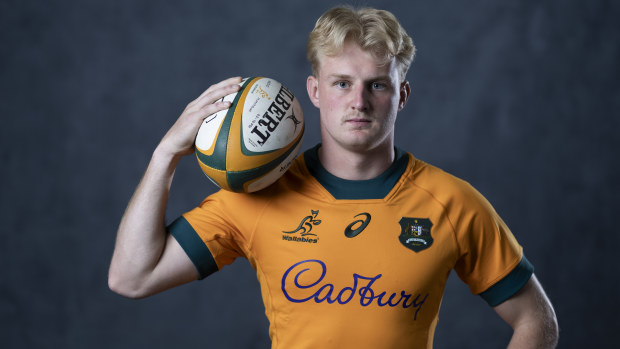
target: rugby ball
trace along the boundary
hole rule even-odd
[[[284,174],[300,151],[305,127],[304,118],[299,102],[285,86],[273,79],[262,77],[252,77],[241,80],[239,92],[223,97],[222,101],[229,101],[233,104],[229,109],[220,111],[205,118],[199,129],[195,142],[195,151],[199,165],[208,178],[220,188],[236,192],[255,192],[272,184]]]

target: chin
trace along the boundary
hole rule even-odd
[[[381,143],[371,142],[366,142],[356,141],[358,142],[354,142],[340,143],[341,146],[346,149],[350,151],[357,152],[367,152],[372,150],[378,147]]]

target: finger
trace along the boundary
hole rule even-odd
[[[204,96],[210,93],[214,90],[224,87],[232,85],[237,85],[242,82],[242,78],[240,77],[232,77],[215,84],[211,86],[200,95],[197,99],[199,99]]]
[[[218,83],[211,86],[206,90],[197,98],[188,105],[188,106],[192,107],[197,106],[200,108],[207,104],[213,103],[219,99],[227,95],[238,91],[238,87],[242,80],[242,77],[234,77],[222,81]]]
[[[204,119],[210,115],[212,115],[222,110],[229,109],[232,104],[231,102],[227,101],[218,101],[214,103],[208,104],[203,108],[199,110],[195,113],[198,118],[203,119]]]
[[[206,91],[199,97],[187,105],[185,109],[186,112],[193,112],[198,111],[208,105],[216,102],[226,96],[230,94],[238,92],[240,88],[238,83],[234,83],[241,80],[232,79],[233,84],[226,85],[221,83],[211,87]]]
[[[202,109],[211,104],[222,101],[224,97],[237,92],[241,89],[239,84],[233,84],[231,85],[223,86],[213,90],[196,100],[194,104],[194,108]]]

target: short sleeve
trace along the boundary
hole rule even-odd
[[[185,218],[181,216],[171,223],[167,228],[169,232],[178,242],[195,266],[199,274],[199,279],[202,279],[218,270],[218,267],[210,251],[193,228]]]
[[[229,264],[239,257],[243,257],[244,253],[237,240],[238,234],[235,226],[219,207],[215,194],[208,198],[199,206],[181,216],[168,226],[168,231],[177,240],[197,269],[201,279]]]
[[[521,263],[523,256],[523,251],[512,233],[487,200],[473,188],[467,191],[458,214],[456,229],[457,241],[459,248],[459,256],[455,266],[456,273],[469,287],[472,293],[481,294],[508,276]]]
[[[509,274],[480,294],[481,297],[492,307],[499,305],[518,292],[527,282],[531,277],[534,271],[533,265],[529,262],[525,256],[523,256],[520,262]]]

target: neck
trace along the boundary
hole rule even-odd
[[[333,175],[343,179],[352,180],[366,180],[374,178],[380,175],[390,167],[394,160],[395,154],[394,147],[392,143],[369,150],[361,151],[353,151],[340,148],[336,149],[330,149],[329,145],[323,144],[319,149],[318,153],[319,159],[323,167]]]

